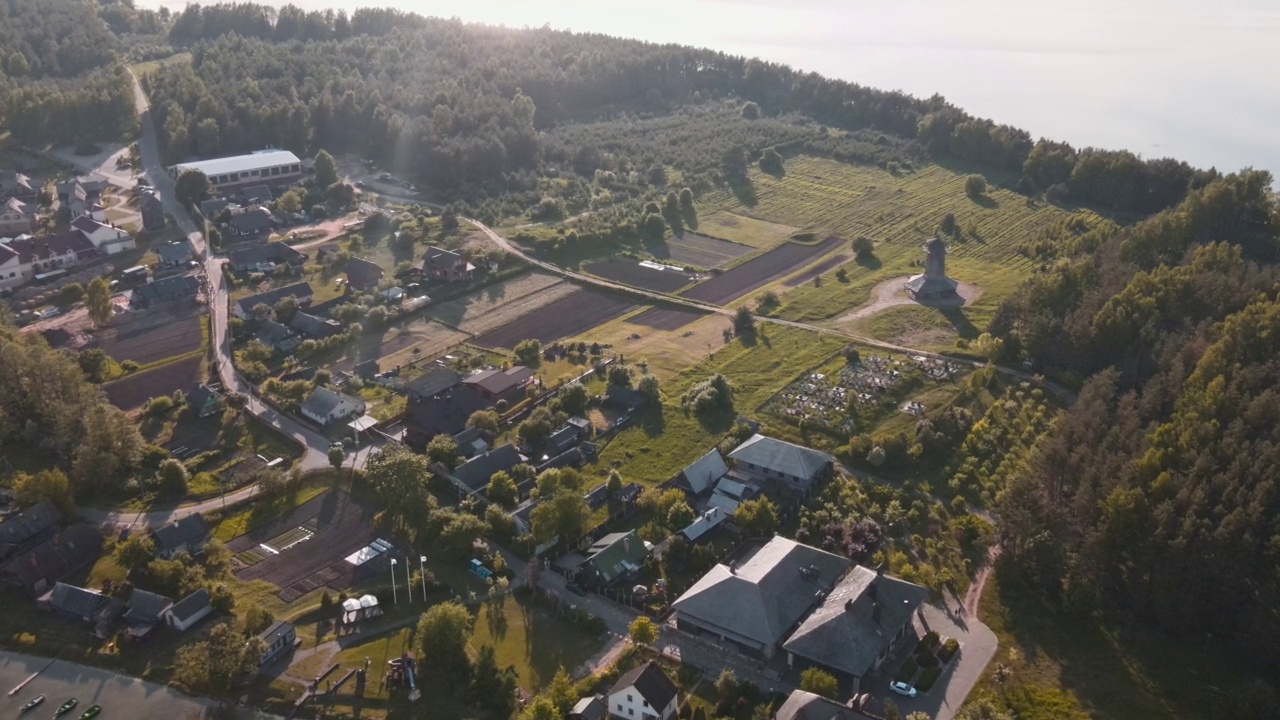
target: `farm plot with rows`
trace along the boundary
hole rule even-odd
[[[824,255],[843,243],[843,239],[833,236],[820,243],[811,245],[789,242],[741,264],[680,294],[691,299],[720,304],[729,302],[796,270],[814,258]]]
[[[580,290],[472,339],[474,344],[486,348],[512,348],[523,339],[535,339],[544,344],[558,339],[576,336],[600,324],[617,317],[635,307],[631,301],[587,290]]]
[[[662,307],[652,307],[627,319],[627,323],[665,331],[675,330],[705,317],[708,313],[693,310]]]
[[[189,391],[200,381],[204,358],[198,354],[190,357],[156,367],[152,369],[136,373],[104,385],[104,389],[109,401],[118,408],[129,411],[140,407],[153,397],[172,395],[176,390]]]
[[[553,275],[535,272],[531,272],[484,288],[459,298],[427,307],[426,316],[473,335],[482,334],[507,323],[524,314],[576,292],[578,288]]]
[[[725,210],[721,210],[706,214],[699,218],[698,231],[714,237],[759,249],[770,249],[782,243],[799,230],[795,225],[773,222]],[[718,202],[722,205],[723,198],[712,194],[710,203],[705,201],[701,204],[715,208]],[[796,224],[809,225],[806,221],[800,220]]]
[[[679,236],[673,237],[666,241],[663,246],[652,249],[652,253],[657,259],[708,269],[726,266],[738,258],[755,251],[754,247],[686,230]]]
[[[147,365],[164,359],[181,355],[197,350],[202,342],[201,319],[198,308],[184,305],[183,307],[163,308],[147,312],[145,317],[127,323],[121,322],[131,314],[126,314],[116,319],[118,325],[98,332],[90,346],[99,348],[117,362],[131,360],[141,365]]]
[[[329,368],[333,372],[351,372],[359,362],[376,359],[383,371],[404,365],[421,358],[428,358],[443,353],[468,339],[467,334],[425,317],[417,317],[387,329],[382,335],[364,335],[344,358]]]
[[[667,293],[673,292],[690,284],[694,279],[687,273],[672,269],[658,269],[645,266],[634,260],[623,257],[612,257],[586,264],[583,268],[588,273],[608,280],[651,291]]]

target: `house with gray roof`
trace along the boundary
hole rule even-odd
[[[290,327],[273,320],[264,320],[254,336],[255,340],[279,352],[284,353],[290,352],[300,344],[301,340]]]
[[[743,562],[730,565],[718,564],[674,602],[678,627],[692,633],[710,635],[752,657],[772,658],[780,644],[841,577],[851,564],[848,559],[779,536],[772,539]]]
[[[97,559],[104,539],[96,525],[80,523],[68,527],[25,553],[14,557],[0,572],[0,582],[14,586],[38,597],[57,582]]]
[[[253,242],[268,240],[274,221],[269,211],[265,208],[257,207],[233,214],[230,221],[230,233],[234,242]]]
[[[462,375],[452,368],[447,366],[437,366],[429,369],[422,376],[410,381],[406,385],[407,392],[411,400],[426,400],[434,397],[457,386],[462,380]]]
[[[189,407],[196,413],[197,417],[204,418],[215,414],[221,410],[221,398],[219,394],[206,384],[201,383],[186,394],[186,401]]]
[[[243,272],[253,270],[264,269],[269,265],[277,265],[286,264],[296,269],[302,267],[307,259],[307,255],[283,242],[271,242],[260,245],[256,245],[235,250],[228,254],[228,261],[232,270]]]
[[[835,461],[830,454],[756,433],[745,441],[729,454],[729,458],[735,462],[737,469],[765,480],[777,481],[783,487],[806,494],[831,474]]]
[[[208,591],[204,588],[199,588],[169,608],[163,617],[169,626],[175,630],[182,632],[188,629],[212,612],[211,599]]]
[[[266,648],[260,659],[260,664],[265,665],[293,650],[297,641],[296,628],[291,623],[284,621],[277,621],[257,637],[263,641]]]
[[[610,533],[597,540],[588,551],[587,559],[579,568],[577,576],[578,581],[586,586],[594,588],[606,588],[635,575],[639,572],[651,549],[634,531],[623,533]]]
[[[789,664],[798,671],[815,665],[845,681],[851,681],[855,690],[862,678],[877,671],[903,639],[909,637],[914,641],[912,615],[929,594],[924,587],[857,565],[835,586],[822,602],[783,644]]]
[[[128,599],[125,612],[122,619],[126,624],[126,635],[131,638],[138,639],[145,636],[160,623],[165,615],[173,605],[173,601],[167,597],[141,589],[135,588]]]
[[[343,332],[342,325],[335,320],[321,317],[300,311],[297,311],[289,322],[289,327],[307,338],[319,340],[339,335]]]
[[[192,301],[199,295],[200,283],[196,277],[189,275],[178,275],[138,286],[131,292],[130,305],[135,308],[148,308],[162,303],[180,301]]]
[[[479,491],[486,488],[492,475],[500,471],[508,471],[525,460],[513,444],[508,443],[476,455],[453,470],[452,475],[472,491]]]
[[[157,556],[166,559],[171,559],[181,551],[195,556],[200,553],[211,538],[211,530],[202,515],[194,513],[154,530],[152,537]]]
[[[719,450],[714,447],[693,463],[683,469],[676,477],[673,484],[684,489],[694,495],[701,495],[714,487],[717,481],[728,473],[729,469]]]
[[[168,267],[186,264],[193,259],[193,252],[190,242],[185,239],[163,244],[153,248],[159,258],[159,262],[162,267]]]
[[[334,391],[324,387],[316,387],[302,404],[300,410],[304,417],[322,426],[328,426],[354,416],[364,414],[367,405],[363,400]]]
[[[300,307],[309,307],[314,294],[308,282],[301,282],[284,287],[274,289],[246,297],[237,302],[234,307],[235,315],[241,319],[248,319],[257,305],[263,304],[270,308],[285,297],[294,297]]]
[[[101,592],[63,583],[58,581],[52,588],[37,599],[37,607],[70,620],[80,621],[88,624],[95,622],[100,611],[109,599]]]
[[[36,546],[56,533],[63,519],[63,515],[51,501],[42,500],[29,508],[0,522],[0,561],[6,560]]]
[[[861,703],[868,699],[865,695],[856,698],[847,705],[843,705],[813,693],[798,689],[793,691],[774,714],[774,720],[879,720],[879,716],[865,713],[861,711],[866,709]]]

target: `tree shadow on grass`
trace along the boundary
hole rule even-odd
[[[730,178],[727,183],[731,191],[733,192],[739,203],[747,207],[754,207],[758,202],[758,197],[756,189],[750,179],[744,178]]]
[[[981,195],[968,195],[969,199],[975,204],[987,209],[994,209],[999,207],[999,202],[984,193]]]
[[[870,271],[879,270],[882,266],[882,262],[874,253],[865,253],[855,256],[855,262],[856,264]]]
[[[644,412],[639,421],[639,425],[646,435],[651,438],[661,436],[665,431],[666,421],[661,404],[654,404],[650,405]]]

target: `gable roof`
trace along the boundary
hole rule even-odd
[[[350,284],[358,288],[365,288],[377,285],[383,278],[384,270],[377,264],[367,260],[353,257],[348,260],[346,266],[346,273]]]
[[[291,632],[295,632],[294,626],[290,623],[286,621],[277,621],[257,636],[270,648],[275,641],[286,636]]]
[[[440,366],[429,370],[423,375],[407,383],[406,388],[409,392],[422,397],[432,397],[459,384],[462,379],[460,373],[447,366]]]
[[[248,186],[239,191],[241,196],[247,203],[266,203],[271,201],[274,197],[268,186],[264,184]]]
[[[4,569],[4,574],[11,576],[28,589],[34,589],[45,583],[57,580],[98,556],[103,540],[101,533],[93,525],[82,523],[67,527],[52,538],[45,541],[29,551],[13,559]]]
[[[4,243],[0,243],[0,267],[1,267],[16,259],[19,259],[19,254],[8,247],[8,245]]]
[[[37,207],[32,203],[26,202],[16,197],[12,197],[5,204],[6,209],[27,216],[34,215],[37,211]]]
[[[605,702],[600,695],[590,695],[579,700],[568,713],[570,717],[576,717],[585,720],[602,720],[605,715]]]
[[[910,620],[913,612],[928,595],[928,591],[920,586],[858,565],[836,586],[817,609],[809,616],[783,645],[786,650],[824,666],[861,677],[872,667],[888,641]]]
[[[774,720],[872,720],[872,717],[813,693],[798,689],[793,691],[774,714]]]
[[[192,258],[193,254],[192,248],[188,240],[185,239],[164,244],[152,249],[162,260],[168,263],[177,263],[186,261]]]
[[[128,233],[114,226],[101,222],[86,214],[76,218],[71,222],[70,226],[87,235],[91,235],[102,229],[109,229],[113,231],[118,235],[127,235]]]
[[[16,547],[57,526],[63,519],[62,514],[53,503],[47,500],[43,500],[0,523],[0,557],[4,556],[6,547]]]
[[[270,228],[272,224],[272,218],[270,212],[264,208],[259,207],[233,214],[231,218],[231,223],[236,232],[242,234],[257,233]]]
[[[766,436],[757,433],[737,447],[729,456],[733,460],[780,472],[788,476],[811,479],[822,473],[832,460],[832,456],[823,452]]]
[[[180,275],[141,285],[132,291],[131,301],[138,302],[144,302],[172,297],[195,296],[199,289],[199,282],[196,277],[188,275]]]
[[[174,522],[163,526],[154,531],[153,536],[157,551],[168,551],[197,544],[202,545],[207,541],[210,534],[210,529],[202,516],[197,513],[193,513]]]
[[[167,597],[141,589],[135,588],[131,594],[127,603],[128,609],[123,617],[125,621],[131,624],[151,625],[157,623],[161,614],[167,609],[173,605],[173,601]]]
[[[729,515],[723,508],[712,506],[694,520],[691,524],[679,531],[687,541],[694,542],[707,533],[727,520]]]
[[[475,389],[466,385],[460,384],[433,397],[425,398],[411,396],[408,405],[408,414],[406,425],[417,437],[421,437],[424,445],[431,438],[439,434],[455,435],[465,429],[466,422],[474,411],[488,407],[489,403],[482,398]]]
[[[601,582],[608,583],[631,570],[639,568],[650,552],[634,530],[626,533],[613,533],[605,535],[594,543],[589,551],[589,555],[583,566],[594,573]]]
[[[728,473],[728,467],[718,450],[713,447],[704,455],[689,465],[682,471],[681,476],[694,494],[700,494],[711,488],[714,483]]]
[[[458,253],[434,246],[428,246],[424,256],[423,267],[433,266],[445,269],[450,269],[465,261],[464,257]]]
[[[274,346],[284,340],[288,339],[294,335],[293,331],[287,326],[273,320],[266,320],[261,325],[254,337],[255,340],[269,346]]]
[[[172,606],[169,613],[180,622],[184,622],[211,604],[209,594],[205,588],[199,588]]]
[[[233,266],[240,267],[253,265],[264,262],[271,262],[297,264],[306,261],[306,255],[283,242],[270,242],[265,244],[248,247],[233,251],[228,254],[229,260]]]
[[[106,596],[98,591],[58,582],[47,593],[39,598],[39,602],[53,608],[72,615],[88,618],[92,617],[107,600]]]
[[[678,614],[694,618],[765,646],[779,642],[816,602],[815,593],[830,588],[851,564],[847,559],[776,535],[736,569],[719,563],[674,602]]]
[[[10,248],[18,253],[24,263],[58,257],[74,253],[78,261],[93,257],[97,253],[94,246],[80,231],[69,231],[64,233],[20,239],[16,239],[9,243]]]
[[[316,387],[303,403],[302,407],[314,414],[325,417],[340,406],[345,400],[357,404],[361,402],[357,399],[324,387]]]
[[[658,664],[651,660],[633,669],[620,677],[607,693],[611,696],[632,687],[658,714],[668,706],[678,693],[677,687],[665,673]]]
[[[302,164],[294,153],[284,150],[271,149],[258,151],[240,155],[192,162],[174,164],[173,168],[180,174],[184,170],[198,170],[209,176],[251,171],[257,169],[269,168],[283,165]]]
[[[517,365],[506,370],[490,369],[479,371],[463,379],[464,383],[482,388],[491,394],[501,394],[526,382],[536,374],[532,368]]]
[[[514,445],[508,443],[476,455],[462,464],[451,473],[456,478],[473,490],[479,490],[486,487],[493,474],[500,471],[508,471],[516,465],[524,461]]]
[[[297,310],[288,325],[296,331],[312,338],[327,338],[344,332],[341,324],[334,320],[316,316]]]
[[[219,396],[209,386],[200,382],[197,386],[187,393],[186,398],[188,404],[193,407],[199,409],[204,407],[212,402],[218,402]]]
[[[306,282],[301,282],[249,296],[240,300],[237,304],[244,314],[249,315],[258,304],[265,304],[273,308],[275,303],[286,297],[295,297],[302,303],[310,300],[313,295],[312,287]]]

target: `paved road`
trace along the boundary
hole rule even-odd
[[[169,688],[97,668],[61,661],[56,661],[8,652],[0,652],[0,688],[6,693],[33,673],[40,672],[38,676],[14,696],[0,695],[0,712],[9,717],[17,717],[20,706],[40,693],[46,695],[46,702],[29,717],[51,718],[54,709],[67,699],[75,696],[80,704],[67,718],[75,718],[91,705],[98,704],[103,708],[98,720],[183,720],[209,717],[218,703],[209,699],[189,697]],[[244,718],[271,717],[243,710],[236,716]]]
[[[173,217],[178,226],[187,236],[197,254],[205,258],[205,269],[209,284],[209,304],[212,321],[212,342],[218,374],[224,391],[240,393],[247,399],[245,411],[298,443],[305,451],[298,465],[305,471],[329,467],[327,452],[331,442],[327,437],[309,428],[300,422],[269,407],[254,395],[254,386],[235,370],[232,364],[229,328],[229,288],[223,270],[224,258],[213,255],[202,232],[176,198],[172,181],[162,164],[148,100],[135,76],[135,99],[142,131],[139,145],[143,171],[162,202],[166,213]],[[91,521],[127,525],[141,525],[153,528],[191,514],[213,511],[223,506],[250,498],[257,488],[251,485],[224,496],[168,509],[143,512],[90,509],[82,509],[81,514]],[[375,446],[370,445],[360,450],[354,460],[358,466],[365,463]],[[348,455],[348,464],[354,461]]]

